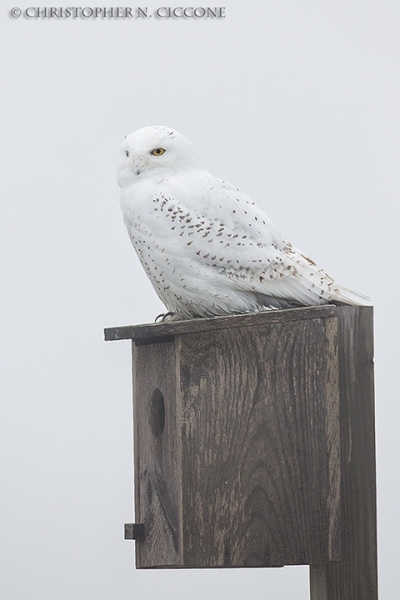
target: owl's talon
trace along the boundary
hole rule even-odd
[[[162,323],[169,320],[173,320],[173,319],[176,314],[177,313],[172,312],[168,312],[166,313],[162,313],[157,316],[155,320],[155,323],[159,323],[158,322]]]

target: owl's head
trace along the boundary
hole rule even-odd
[[[117,179],[120,186],[130,185],[138,180],[151,176],[162,178],[171,176],[183,171],[198,170],[206,170],[195,147],[182,135],[169,127],[159,126],[149,126],[140,129],[126,136],[119,153]]]

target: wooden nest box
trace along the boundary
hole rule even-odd
[[[133,339],[133,380],[136,525],[126,525],[126,537],[136,539],[136,564],[138,568],[186,568],[265,567],[306,564],[311,566],[311,597],[315,600],[375,600],[377,596],[376,571],[376,522],[372,308],[328,305],[233,316],[106,329],[106,340]]]

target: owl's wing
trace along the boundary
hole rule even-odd
[[[188,189],[182,181],[176,190],[176,195],[166,194],[158,199],[164,213],[171,222],[171,233],[176,232],[176,238],[182,241],[175,247],[180,255],[188,256],[196,263],[228,278],[232,289],[250,291],[265,297],[268,305],[268,298],[279,298],[299,304],[314,304],[332,301],[354,304],[362,303],[366,298],[340,285],[313,261],[291,245],[276,228],[261,209],[241,190],[222,180],[209,176],[201,179],[196,186],[192,183]]]
[[[165,186],[165,191],[153,193],[150,210],[139,226],[148,223],[151,216],[150,236],[158,241],[156,250],[166,252],[177,269],[196,271],[199,280],[214,280],[217,286],[224,280],[234,290],[254,293],[265,306],[310,305],[332,301],[358,304],[363,297],[339,285],[311,260],[286,241],[262,210],[256,206],[246,194],[223,180],[204,175],[196,180],[191,177],[187,182],[181,178],[177,181],[169,180]]]

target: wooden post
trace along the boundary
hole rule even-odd
[[[311,600],[374,600],[378,599],[377,574],[376,495],[375,442],[373,352],[373,307],[342,307],[338,309],[340,420],[341,472],[341,541],[342,556],[341,561],[318,567],[314,566],[310,567],[310,578]]]
[[[139,527],[127,529],[136,540],[136,564],[138,568],[242,567],[310,564],[312,600],[376,600],[376,554],[372,339],[372,310],[368,307],[344,307],[324,306],[168,323],[106,329],[106,339],[132,339],[133,355],[135,447],[135,513]]]

